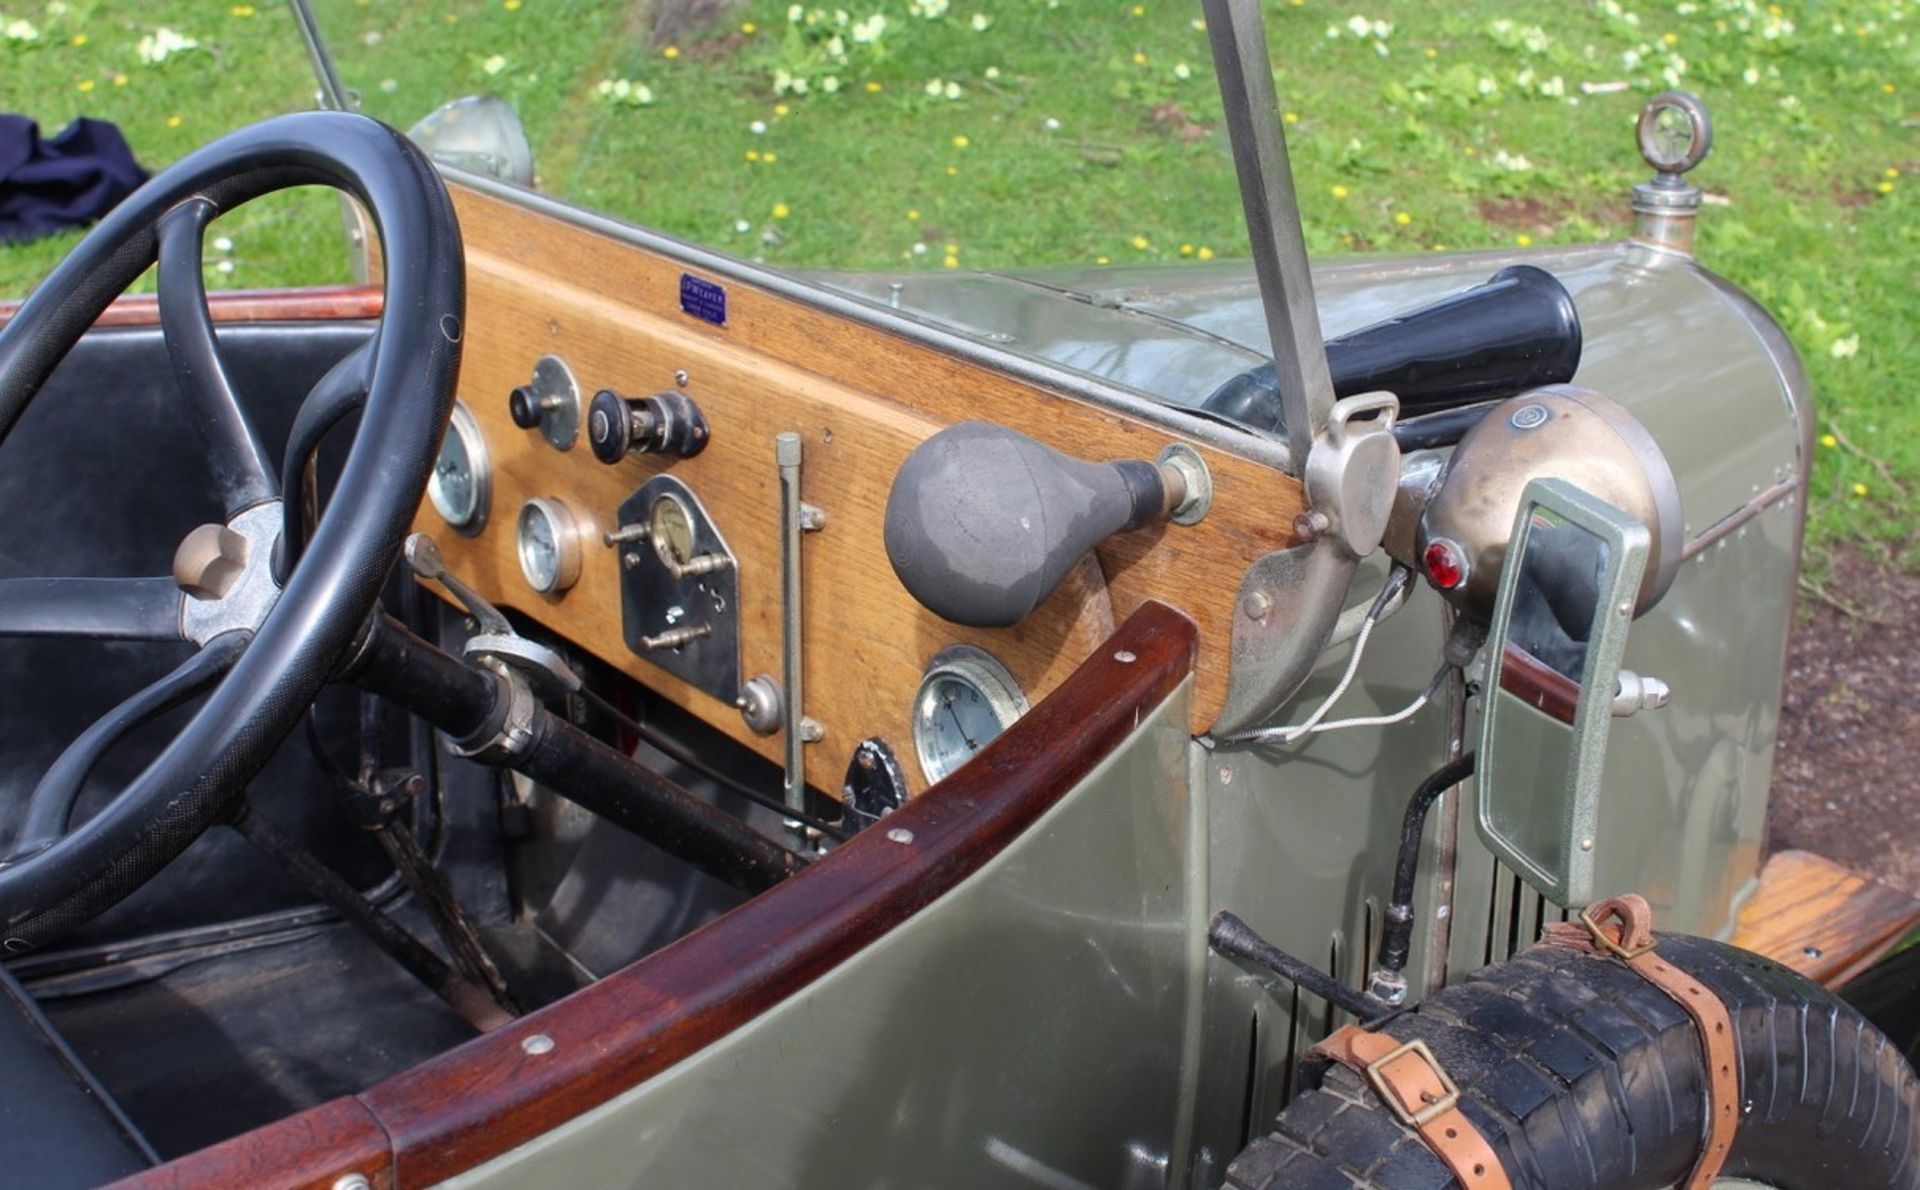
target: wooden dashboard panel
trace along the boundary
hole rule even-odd
[[[970,417],[998,421],[1081,458],[1152,458],[1171,438],[1164,430],[994,372],[892,334],[735,281],[727,281],[727,323],[719,327],[680,311],[681,264],[654,252],[457,186],[453,190],[468,256],[468,312],[460,393],[481,424],[495,468],[488,526],[474,538],[456,535],[425,505],[416,523],[439,541],[453,570],[492,600],[517,608],[777,762],[781,738],[754,736],[734,710],[629,651],[623,635],[617,550],[598,544],[620,504],[650,476],[668,471],[694,489],[739,559],[742,677],[781,673],[778,481],[773,436],[795,430],[804,439],[803,499],[826,512],[825,527],[803,543],[805,712],[827,730],[808,750],[808,780],[836,794],[855,745],[873,734],[889,740],[917,790],[924,783],[913,758],[909,722],[913,693],[932,654],[956,641],[976,644],[1000,658],[1034,702],[1063,680],[1127,615],[1151,598],[1180,607],[1200,628],[1193,727],[1199,732],[1216,716],[1225,694],[1230,628],[1239,578],[1257,556],[1292,544],[1291,520],[1304,507],[1298,481],[1250,460],[1202,446],[1216,488],[1213,510],[1199,526],[1164,526],[1114,538],[1021,626],[981,631],[950,624],[921,607],[896,580],[882,545],[882,517],[893,474],[914,446],[944,426]],[[635,397],[673,387],[680,371],[713,430],[707,450],[688,461],[633,455],[612,467],[599,463],[582,440],[565,453],[509,420],[506,398],[548,352],[565,358],[586,395],[606,386]],[[535,496],[563,499],[591,531],[580,581],[559,597],[539,596],[521,578],[513,526],[520,504]]]

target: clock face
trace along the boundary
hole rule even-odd
[[[475,418],[463,403],[456,401],[428,486],[429,500],[442,519],[459,532],[471,535],[485,525],[490,492],[490,464],[484,437]]]
[[[1013,678],[994,657],[972,646],[953,646],[937,655],[924,676],[916,696],[912,720],[915,749],[923,773],[929,783],[937,782],[959,769],[1027,710],[1027,702]]]
[[[551,594],[565,590],[577,580],[581,563],[578,531],[572,515],[557,501],[537,498],[528,501],[520,512],[517,527],[517,546],[520,565],[525,579],[538,593]]]

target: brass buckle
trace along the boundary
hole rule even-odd
[[[1629,949],[1608,935],[1602,924],[1592,916],[1592,906],[1581,911],[1579,920],[1586,927],[1596,946],[1624,961],[1630,961],[1653,950],[1657,941],[1650,936],[1646,943],[1638,947]],[[1629,923],[1622,917],[1622,937],[1626,936]]]
[[[1402,1123],[1417,1130],[1457,1105],[1460,1093],[1457,1086],[1437,1061],[1423,1040],[1413,1040],[1404,1043],[1367,1066],[1365,1072],[1369,1083],[1381,1100]],[[1433,1073],[1446,1092],[1441,1098],[1417,1110],[1413,1110],[1401,1100],[1399,1093],[1385,1078],[1383,1067],[1409,1053],[1419,1056]]]

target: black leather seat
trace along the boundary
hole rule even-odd
[[[0,1182],[28,1181],[40,1188],[93,1187],[157,1165],[157,1157],[111,1097],[95,1080],[13,976],[0,968]]]

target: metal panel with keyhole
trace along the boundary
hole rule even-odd
[[[675,477],[663,475],[651,478],[620,506],[617,544],[620,551],[623,629],[626,644],[634,653],[731,705],[739,695],[741,683],[737,559],[692,489]]]

